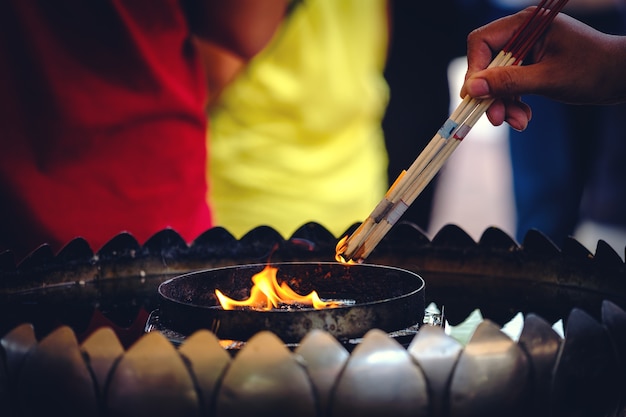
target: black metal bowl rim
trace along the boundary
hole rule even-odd
[[[325,262],[288,262],[243,264],[198,270],[173,277],[161,283],[158,288],[159,295],[168,301],[176,304],[208,310],[218,310],[223,311],[223,314],[235,314],[242,310],[224,310],[219,306],[204,306],[178,300],[167,296],[162,292],[162,288],[176,280],[185,278],[189,276],[198,275],[209,272],[217,272],[225,270],[232,270],[240,268],[261,268],[269,265],[278,267],[283,266],[312,265],[336,265],[359,268],[366,267],[377,268],[405,273],[418,279],[420,283],[419,288],[396,297],[367,302],[346,306],[333,307],[332,310],[345,310],[356,307],[372,306],[385,303],[394,300],[410,297],[424,290],[425,282],[421,276],[415,272],[393,266],[361,263],[362,264],[344,264],[336,262]],[[250,310],[252,311],[267,314],[275,314],[292,313],[295,311],[274,309],[272,310]],[[317,311],[313,308],[298,308],[297,312]]]

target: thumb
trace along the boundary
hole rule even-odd
[[[535,73],[533,66],[512,66],[508,67],[496,67],[477,72],[471,75],[465,82],[462,89],[461,94],[463,96],[467,94],[474,98],[495,98],[517,96],[536,93],[539,89],[540,85],[538,81],[542,79],[541,75]]]

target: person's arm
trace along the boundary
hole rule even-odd
[[[524,130],[531,116],[530,109],[518,99],[521,94],[539,94],[558,101],[579,104],[608,104],[626,101],[626,37],[604,34],[564,14],[559,15],[533,49],[524,66],[486,69],[492,58],[506,43],[532,11],[528,9],[514,15],[505,17],[473,31],[468,37],[468,70],[461,94],[479,98],[498,98],[488,112],[489,119],[496,126],[505,121],[518,130]]]
[[[215,44],[243,60],[248,60],[260,51],[270,40],[286,15],[290,2],[289,0],[189,0],[187,4],[187,12],[191,26],[192,34],[201,39]]]
[[[212,43],[200,40],[199,38],[195,38],[195,43],[203,62],[207,81],[207,86],[209,93],[207,108],[208,109],[217,101],[222,91],[236,76],[245,66],[247,61],[236,55]]]

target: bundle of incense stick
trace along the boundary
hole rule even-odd
[[[401,173],[369,216],[352,235],[344,237],[338,244],[336,250],[336,259],[341,262],[362,262],[366,258],[433,178],[472,128],[493,102],[493,99],[481,100],[466,96],[409,168]],[[489,67],[519,65],[556,16],[564,7],[568,0],[542,0],[509,42],[490,63]]]

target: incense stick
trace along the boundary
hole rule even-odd
[[[454,151],[494,101],[493,99],[480,100],[466,96],[449,117],[409,168],[401,173],[382,199],[367,218],[352,235],[343,238],[337,245],[336,256],[339,261],[363,262],[439,171]],[[490,63],[489,67],[521,65],[525,57],[556,16],[569,0],[542,0],[512,38]]]

